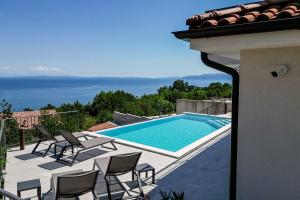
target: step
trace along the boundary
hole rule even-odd
[[[223,126],[227,124],[227,123],[221,120],[215,120],[215,122],[216,122]]]
[[[219,120],[225,123],[226,124],[232,123],[230,122],[232,121],[225,119],[221,119],[223,120]]]
[[[215,120],[207,120],[209,124],[213,124],[211,125],[218,127],[216,128],[221,128],[223,125],[219,123]]]

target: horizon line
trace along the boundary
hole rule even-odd
[[[55,78],[93,78],[144,78],[151,79],[170,78],[182,78],[199,76],[212,75],[226,75],[230,76],[228,74],[220,72],[215,72],[217,73],[205,73],[193,75],[175,76],[161,76],[155,77],[137,76],[85,76],[67,75],[13,75],[1,76],[0,74],[0,78],[32,78],[36,77]]]

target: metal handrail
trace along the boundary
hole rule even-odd
[[[49,113],[41,113],[37,115],[28,116],[31,117],[38,116],[44,116],[55,115],[68,114],[73,113],[77,113],[81,112],[79,110],[76,110],[72,111],[59,112]],[[5,120],[7,120],[16,119],[13,117],[9,117],[11,118],[5,118]],[[29,117],[27,116],[23,116],[25,117],[20,116],[22,117],[16,117],[19,118],[27,118]]]
[[[221,105],[219,104],[226,102],[226,99],[224,98],[218,98],[220,99],[212,100],[212,105],[200,111],[199,113],[206,113],[204,112],[205,110],[207,115],[210,108],[211,109],[217,106],[217,105]],[[214,105],[214,101],[218,101],[215,103]]]
[[[48,121],[46,120],[50,120],[46,118],[49,117],[61,117],[60,120],[62,127],[63,125],[62,129],[65,129],[67,125],[73,124],[72,125],[72,129],[75,129],[69,131],[79,131],[80,129],[80,111],[78,110],[74,110],[74,111],[43,113],[34,114],[26,116],[16,116],[4,119],[6,120],[6,126],[7,128],[9,122],[17,123],[16,127],[5,133],[5,135],[7,138],[7,147],[13,147],[18,145],[22,146],[22,150],[23,149],[25,145],[30,143],[37,142],[39,139],[40,135],[34,130],[33,125],[36,124],[40,123],[39,119],[40,121],[42,119]],[[12,134],[15,134],[23,137],[12,137]],[[26,138],[25,136],[25,132],[29,132],[30,136],[26,134]],[[52,123],[51,128],[53,128],[54,127]],[[56,130],[51,134],[55,134]],[[15,138],[19,138],[19,140],[17,139]],[[45,119],[42,118],[46,117]]]
[[[1,188],[0,189],[0,195],[4,196],[3,197],[2,199],[17,200],[25,200],[5,190]]]
[[[21,116],[16,118],[12,117],[3,119],[0,119],[0,151],[3,147],[5,149],[4,156],[3,156],[5,160],[6,155],[6,148],[9,147],[8,141],[6,141],[7,132],[9,125],[8,126],[9,120],[15,120],[19,119],[24,120],[29,120],[29,122],[33,122],[33,118],[34,119],[38,117],[51,116],[60,116],[66,114],[72,114],[72,116],[77,116],[77,121],[76,126],[75,128],[79,129],[79,125],[80,121],[79,120],[80,114],[78,110],[74,110],[76,111],[59,112],[49,113],[41,113],[37,115],[27,116]],[[5,168],[0,167],[0,194],[0,199],[19,200],[25,200],[3,189],[2,187],[5,187],[1,184],[3,181],[4,177],[3,175],[5,171]],[[20,130],[22,128],[19,126],[17,126],[16,130]],[[68,122],[71,118],[71,116],[65,119],[67,119]],[[34,140],[30,141],[33,142]]]
[[[225,98],[220,98],[214,101],[217,101],[215,104],[213,100],[212,101],[212,105],[206,108],[199,112],[200,113],[204,114],[202,113],[204,113],[208,115],[208,116],[212,116],[210,118],[211,124],[212,126],[217,119],[218,121],[218,118],[213,117],[214,114],[215,116],[214,109],[215,107],[227,101],[226,100]],[[212,109],[212,111],[211,115],[209,115],[209,110]]]
[[[23,200],[23,199],[7,191],[0,187],[0,195],[2,199],[17,200]],[[4,144],[4,149],[5,147],[5,136],[4,132],[5,128],[5,119],[2,119],[0,125],[0,146],[2,149],[3,145],[1,144]],[[1,169],[1,176],[0,180],[2,184],[3,178],[3,170],[1,167],[0,171]]]
[[[2,119],[1,121],[0,134],[0,142],[1,142],[4,131],[5,123],[5,119]]]

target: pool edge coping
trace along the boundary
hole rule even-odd
[[[114,142],[143,150],[148,151],[162,155],[175,158],[178,159],[190,153],[194,150],[202,146],[216,138],[231,129],[231,123],[228,124],[205,136],[197,140],[183,148],[175,152],[173,152],[166,150],[137,143],[104,135],[100,133],[110,130],[112,130],[135,125],[156,121],[168,118],[171,118],[179,116],[186,114],[189,114],[205,116],[209,116],[217,118],[231,119],[232,118],[214,116],[214,115],[199,114],[199,113],[184,112],[184,113],[178,115],[170,116],[162,118],[136,123],[117,127],[109,129],[98,131],[92,132],[88,132],[88,134],[94,137],[105,137],[114,139]]]

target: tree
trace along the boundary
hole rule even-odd
[[[94,117],[87,115],[82,119],[84,119],[82,123],[82,129],[85,130],[86,130],[97,124],[97,119]]]
[[[3,119],[12,118],[13,113],[13,109],[12,105],[7,102],[6,101],[4,98],[0,104],[0,109],[1,107],[0,114],[1,114],[0,117],[1,117],[0,119]]]
[[[119,91],[111,92],[113,91],[107,92],[101,91],[93,100],[90,106],[90,113],[93,117],[94,116],[98,115],[103,110],[107,110],[111,112],[118,110],[121,112],[129,112],[132,107],[130,104],[138,102],[135,96],[129,93],[122,91],[117,90]]]
[[[202,100],[207,99],[207,94],[204,89],[198,87],[194,89],[189,93],[188,98],[188,99],[197,100]]]
[[[34,110],[28,107],[26,108],[24,108],[23,111],[32,111]]]
[[[231,96],[231,92],[232,86],[227,83],[222,84],[218,82],[217,83],[213,83],[211,84],[206,88],[207,96],[208,97],[213,98],[211,97],[216,97],[229,98]]]
[[[49,110],[57,108],[51,104],[47,104],[45,107],[41,107],[40,110]]]
[[[83,112],[87,109],[85,108],[86,106],[82,104],[78,101],[73,102],[75,103],[64,103],[60,106],[57,108],[55,109],[59,112],[75,111],[76,110]]]
[[[175,90],[183,92],[181,91],[188,91],[189,89],[189,84],[186,82],[182,80],[176,80],[175,82],[174,80],[173,86],[172,84],[171,90]]]
[[[88,128],[94,124],[107,121],[113,119],[113,112],[117,111],[125,113],[129,113],[142,116],[150,116],[173,113],[175,112],[176,103],[177,99],[188,99],[201,100],[215,97],[228,98],[231,96],[231,84],[213,83],[206,87],[201,87],[190,85],[186,82],[182,80],[177,80],[170,86],[160,87],[155,94],[144,95],[140,97],[137,97],[127,92],[118,90],[116,91],[107,91],[109,92],[102,91],[97,94],[89,104],[82,104],[77,101],[73,103],[65,103],[55,109],[59,112],[63,112],[73,110],[79,110],[81,115],[80,118],[80,128],[83,129]],[[49,109],[55,107],[49,104],[43,108]]]
[[[160,114],[167,114],[175,112],[175,104],[173,104],[173,103],[166,100],[161,97],[160,97],[156,99],[155,104],[156,109],[159,113]]]

